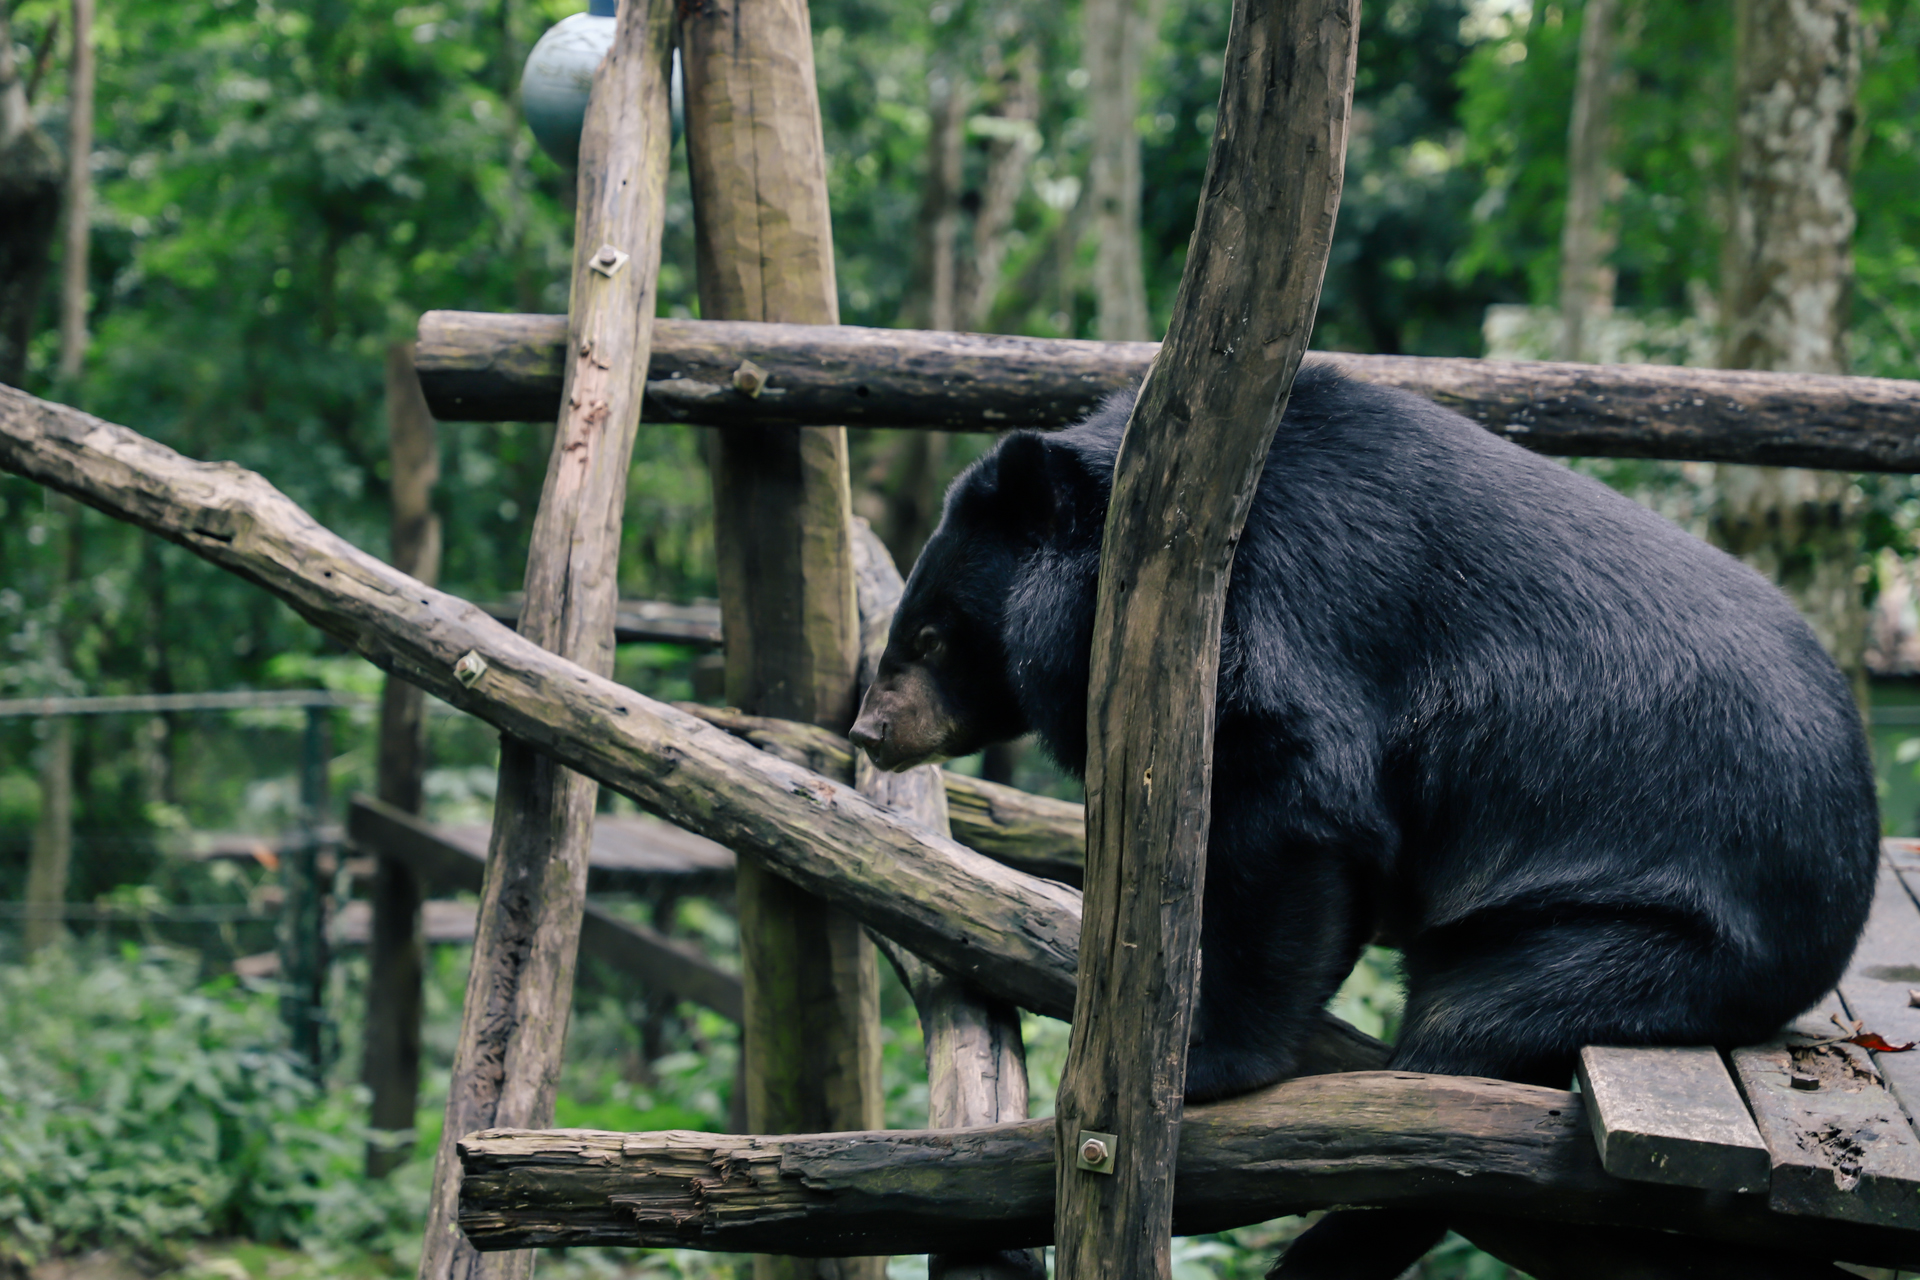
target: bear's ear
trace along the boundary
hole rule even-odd
[[[1077,451],[1035,432],[1023,431],[1010,434],[1000,445],[996,461],[996,497],[1002,518],[1011,526],[1027,531],[1035,540],[1044,542],[1075,534],[1090,519],[1100,519],[1098,487]]]

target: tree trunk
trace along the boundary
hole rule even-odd
[[[1036,46],[1021,38],[1025,28],[1008,42],[1015,50],[1009,58],[996,49],[989,59],[998,84],[989,119],[999,126],[989,141],[986,170],[973,230],[971,258],[962,270],[955,327],[974,332],[987,331],[997,294],[1016,207],[1038,146],[1039,66]]]
[[[66,196],[65,248],[63,257],[60,311],[60,379],[70,387],[82,371],[87,343],[87,296],[92,200],[91,162],[93,143],[95,61],[92,36],[94,0],[72,0],[72,50]]]
[[[1132,413],[1115,465],[1113,492],[1103,538],[1091,655],[1086,773],[1088,834],[1081,973],[1068,1059],[1056,1105],[1056,1263],[1059,1280],[1164,1280],[1169,1274],[1173,1179],[1194,998],[1198,985],[1202,887],[1209,822],[1215,691],[1224,601],[1237,541],[1313,327],[1342,187],[1360,17],[1359,1],[1235,0],[1216,132],[1189,254],[1167,337]]]
[[[26,951],[33,952],[67,936],[65,921],[60,913],[66,902],[72,851],[73,755],[73,719],[68,715],[48,720],[40,772],[40,812],[33,833],[25,892],[28,914],[23,933]]]
[[[1614,240],[1604,221],[1611,167],[1609,161],[1614,70],[1613,57],[1617,23],[1616,0],[1585,0],[1577,74],[1569,132],[1568,191],[1561,247],[1559,359],[1569,361],[1596,362],[1599,328],[1612,309],[1615,274],[1607,262]]]
[[[1729,368],[1834,374],[1848,368],[1845,340],[1854,218],[1850,185],[1851,136],[1859,68],[1857,0],[1736,0],[1736,169],[1732,222],[1724,264],[1727,330],[1721,363]],[[1711,530],[1714,540],[1780,584],[1812,624],[1823,645],[1856,681],[1861,680],[1865,622],[1864,598],[1856,580],[1861,532],[1850,477],[1831,473],[1722,467]]]
[[[370,1126],[380,1135],[397,1135],[413,1130],[418,1106],[425,941],[420,922],[422,885],[403,861],[381,856],[371,893],[372,920],[368,956],[368,1003],[362,1076],[371,1093]],[[430,501],[439,470],[435,427],[414,372],[411,343],[395,343],[387,352],[386,387],[392,512],[390,558],[396,568],[431,586],[438,582],[441,526]],[[379,728],[377,787],[380,800],[410,814],[420,813],[425,766],[424,693],[417,687],[389,674],[384,683]],[[412,1142],[398,1137],[377,1136],[369,1140],[366,1161],[368,1177],[382,1177],[411,1156]]]
[[[682,13],[681,42],[702,314],[713,318],[836,324],[838,315],[824,153],[806,0],[715,0]],[[844,427],[781,428],[748,438],[717,433],[712,442],[717,567],[726,636],[726,699],[744,710],[844,729],[853,717],[858,653],[847,444]],[[777,874],[745,852],[737,873],[736,892],[746,994],[742,1032],[746,1115],[752,1128],[791,1131],[880,1125],[883,1098],[879,1075],[878,975],[874,951],[857,921]],[[758,1280],[881,1278],[884,1259],[844,1259],[828,1264],[762,1255],[753,1264]]]
[[[1106,340],[1146,340],[1150,335],[1141,244],[1141,146],[1136,123],[1138,91],[1146,47],[1153,34],[1149,27],[1149,0],[1083,0],[1083,54],[1089,76],[1088,106],[1093,138],[1088,193],[1092,203],[1091,231],[1096,242],[1093,274],[1097,337]]]
[[[957,303],[960,275],[958,248],[962,192],[967,85],[951,70],[936,83],[927,151],[927,171],[919,222],[919,258],[913,311],[927,330],[951,330],[959,327]],[[948,445],[945,433],[915,430],[885,443],[882,521],[884,540],[901,563],[911,566],[938,521]]]
[[[15,58],[8,6],[0,6],[0,383],[18,386],[24,378],[26,354],[38,314],[41,293],[50,265],[50,248],[61,210],[61,162],[57,150],[33,120],[21,68]]]
[[[520,633],[530,644],[574,659],[601,677],[611,670],[620,527],[651,341],[671,133],[668,91],[673,0],[631,1],[621,9],[613,46],[596,72],[581,141],[565,390],[530,550]],[[420,1280],[526,1280],[534,1257],[524,1250],[483,1261],[453,1225],[460,1172],[454,1144],[464,1133],[505,1124],[542,1127],[551,1123],[584,910],[587,862],[598,787],[520,736],[504,735],[486,880],[419,1272]],[[471,684],[487,677],[479,653],[472,653],[461,677]]]

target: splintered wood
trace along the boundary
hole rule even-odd
[[[1788,1035],[1768,1044],[1734,1050],[1734,1068],[1772,1161],[1769,1206],[1778,1211],[1920,1229],[1920,1141],[1863,1049],[1843,1043],[1822,1043],[1841,1033],[1832,1018],[1843,1011],[1838,999],[1830,999],[1797,1022]]]

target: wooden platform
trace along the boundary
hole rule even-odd
[[[723,847],[649,817],[602,817],[596,822],[589,871],[589,892],[710,892],[731,887],[735,856]],[[581,954],[596,957],[663,993],[702,1005],[738,1022],[744,1002],[740,978],[712,963],[687,943],[611,913],[601,905],[587,903],[580,941]],[[363,795],[351,800],[346,836],[358,851],[395,858],[409,867],[429,893],[480,892],[489,833],[486,827],[438,827]],[[472,907],[457,915],[429,901],[424,921],[430,942],[437,919],[446,941],[470,941],[473,931]],[[341,916],[342,940],[349,943],[365,936],[348,912]]]
[[[1602,1164],[1618,1178],[1726,1192],[1764,1194],[1775,1212],[1920,1231],[1920,1135],[1913,1126],[1920,1099],[1920,1049],[1877,1051],[1846,1042],[1859,1034],[1876,1035],[1889,1046],[1920,1044],[1920,841],[1885,841],[1878,890],[1867,929],[1839,988],[1774,1041],[1725,1053],[1709,1048],[1587,1048],[1581,1057],[1580,1080]]]

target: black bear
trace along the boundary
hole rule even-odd
[[[1187,1080],[1190,1099],[1230,1096],[1285,1077],[1317,1015],[1371,938],[1402,948],[1408,997],[1394,1067],[1565,1086],[1583,1044],[1742,1044],[1764,1039],[1834,986],[1862,928],[1875,882],[1878,818],[1868,751],[1850,687],[1786,598],[1750,569],[1613,491],[1408,393],[1351,381],[1310,362],[1298,375],[1232,566],[1218,678],[1213,812],[1203,907],[1203,977]],[[1113,467],[1132,399],[1118,396],[1084,423],[1056,434],[1013,433],[952,485],[940,525],[914,567],[853,739],[884,769],[959,756],[1032,729],[1064,768],[1084,769],[1089,655],[1099,554]]]

